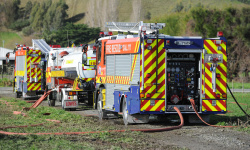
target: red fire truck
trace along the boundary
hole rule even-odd
[[[141,22],[137,23],[107,22],[106,26],[111,31],[118,31],[118,35],[113,35],[110,33],[105,37],[105,33],[101,33],[102,37],[97,40],[96,45],[97,49],[96,84],[96,88],[94,96],[94,107],[98,109],[100,119],[116,117],[119,112],[123,112],[123,119],[125,124],[138,123],[148,123],[150,115],[176,114],[173,107],[179,108],[182,113],[187,116],[190,122],[195,121],[195,113],[190,103],[189,99],[194,99],[198,112],[206,121],[209,117],[209,114],[224,114],[227,110],[227,91],[226,87],[227,79],[227,67],[226,40],[223,36],[223,32],[218,32],[217,37],[205,39],[201,37],[182,37],[159,34],[159,30],[166,25],[162,23],[145,23]],[[127,32],[128,34],[123,34],[120,32]]]

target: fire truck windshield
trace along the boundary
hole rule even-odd
[[[101,61],[101,52],[102,46],[102,42],[100,42],[97,50],[98,52],[98,65]]]

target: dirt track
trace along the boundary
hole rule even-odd
[[[242,132],[227,128],[219,128],[211,127],[204,125],[185,125],[182,129],[164,132],[147,133],[143,133],[148,137],[148,143],[159,145],[154,149],[160,149],[168,147],[178,147],[177,149],[181,148],[194,150],[207,149],[219,150],[224,149],[230,150],[241,149],[250,149],[250,134]],[[137,125],[131,125],[127,127],[131,129],[140,128],[140,129],[147,128],[163,128],[163,127],[176,125],[179,123],[174,123],[170,121],[161,122],[163,121],[151,120],[149,124]],[[83,108],[71,112],[78,114],[85,116],[92,115],[96,116],[98,111],[84,108]],[[122,124],[122,120],[120,117],[119,119],[107,120],[103,121],[102,123],[113,125],[118,127],[122,129],[127,128]],[[11,90],[13,88],[6,88],[0,87],[0,97],[15,97]],[[56,107],[61,110],[60,103],[56,103]],[[47,102],[43,102],[42,105],[47,106]]]

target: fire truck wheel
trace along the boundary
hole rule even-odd
[[[21,92],[16,92],[15,94],[15,98],[21,98]]]
[[[100,89],[100,92],[98,96],[97,104],[98,116],[100,120],[102,120],[106,118],[103,116],[106,116],[105,111],[101,108],[103,108],[102,95],[101,96],[102,91],[101,93],[102,89]]]
[[[124,97],[122,106],[123,116],[123,120],[125,125],[131,124],[131,122],[129,122],[129,118],[130,116],[127,111],[127,105],[126,100]]]
[[[98,116],[100,120],[101,120],[105,119],[103,117],[102,102],[100,98],[100,95],[98,95],[98,100],[97,104]]]
[[[55,106],[55,100],[48,100],[48,105],[51,106]]]
[[[55,106],[55,100],[51,100],[50,97],[50,95],[47,96],[48,104],[50,106]]]
[[[88,104],[89,106],[93,106],[93,93],[92,92],[88,92]]]

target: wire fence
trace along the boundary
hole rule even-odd
[[[242,92],[240,93],[250,92],[250,87],[249,89],[250,83],[247,83],[243,81],[245,80],[241,80],[241,82],[235,82],[233,79],[231,83],[228,83],[231,88],[231,91],[234,92]]]

